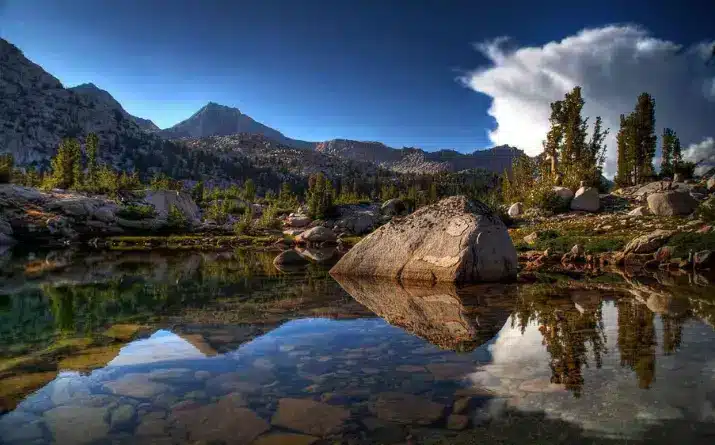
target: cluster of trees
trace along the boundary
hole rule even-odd
[[[505,171],[501,178],[501,195],[505,202],[523,202],[530,206],[556,211],[565,204],[553,192],[553,186],[563,186],[575,190],[582,183],[589,186],[600,187],[606,150],[605,139],[610,129],[604,129],[601,117],[596,117],[590,136],[588,130],[588,117],[582,117],[584,102],[581,87],[577,86],[565,95],[564,99],[551,103],[550,127],[543,144],[544,152],[534,159],[522,155],[513,161],[511,174]]]

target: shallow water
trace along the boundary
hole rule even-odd
[[[589,277],[535,276],[512,285],[440,286],[430,287],[341,278],[339,284],[326,273],[332,254],[316,252],[313,256],[326,262],[280,272],[271,265],[274,254],[240,251],[228,253],[135,253],[87,254],[67,252],[38,255],[21,253],[0,258],[0,444],[71,444],[200,443],[205,444],[540,443],[707,442],[715,436],[715,289],[698,276],[650,276],[634,278],[612,273]]]

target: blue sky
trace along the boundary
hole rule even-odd
[[[658,37],[687,45],[713,36],[713,7],[704,2],[666,1],[569,2],[502,1],[491,3],[455,0],[332,0],[246,0],[242,1],[134,0],[113,1],[89,0],[0,0],[0,35],[22,49],[26,55],[69,86],[90,81],[109,91],[131,114],[150,119],[163,128],[179,122],[210,101],[240,108],[243,112],[290,137],[307,140],[342,138],[381,141],[393,146],[417,146],[428,149],[455,148],[463,152],[494,145],[488,135],[497,123],[487,112],[493,98],[469,89],[455,80],[459,75],[493,63],[473,48],[472,44],[510,35],[514,46],[538,46],[573,35],[585,27],[597,27],[612,23],[638,23]]]

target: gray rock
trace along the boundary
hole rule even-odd
[[[522,215],[523,211],[523,204],[519,202],[518,202],[511,205],[508,210],[508,215],[511,217],[517,217]]]
[[[624,248],[624,254],[632,253],[641,254],[653,253],[655,252],[668,241],[668,239],[674,235],[674,232],[665,230],[657,230],[651,233],[634,238]]]
[[[527,244],[532,245],[536,243],[537,240],[538,242],[538,233],[536,232],[532,232],[532,233],[524,237],[523,239]]]
[[[570,251],[571,254],[578,257],[584,255],[585,251],[582,245],[577,244],[575,245],[574,245]]]
[[[51,431],[56,443],[61,444],[84,444],[94,442],[103,438],[109,433],[110,427],[106,420],[108,413],[108,408],[87,407],[77,406],[60,406],[43,413],[47,428]]]
[[[598,211],[600,208],[600,200],[598,190],[592,187],[580,187],[571,201],[570,206],[571,210],[594,212]]]
[[[110,429],[120,429],[132,423],[134,419],[136,412],[135,408],[131,405],[127,404],[123,404],[114,409],[111,413],[110,420]]]
[[[376,396],[370,401],[369,408],[370,412],[382,420],[398,423],[413,425],[430,425],[442,419],[446,408],[445,406],[431,401],[427,399],[410,394],[391,392],[386,392]]]
[[[568,201],[572,200],[574,198],[574,194],[573,191],[565,187],[558,186],[554,186],[553,189],[557,196],[563,200]]]
[[[679,173],[675,173],[673,176],[673,182],[679,183],[684,181],[684,179],[683,175]]]
[[[690,196],[688,191],[671,190],[657,193],[650,194],[647,199],[649,209],[654,215],[663,216],[686,215],[690,214],[696,209],[698,204],[696,200]]]
[[[297,242],[317,243],[322,242],[334,242],[337,240],[337,236],[335,234],[331,229],[321,226],[317,226],[307,230],[303,232],[295,238]]]
[[[443,200],[436,204],[422,208],[401,220],[388,223],[369,235],[352,248],[331,270],[331,274],[338,275],[368,276],[394,278],[405,280],[464,282],[477,281],[496,281],[515,278],[517,269],[517,255],[506,228],[502,221],[479,202],[471,202],[463,196],[455,196]]]
[[[341,432],[344,427],[345,422],[350,416],[350,412],[343,407],[330,405],[308,399],[281,398],[279,401],[277,410],[271,421],[271,425],[297,431],[310,435],[323,437]]]
[[[287,218],[286,222],[289,227],[300,228],[308,226],[312,222],[311,218],[306,215],[302,214],[295,213],[291,213]]]
[[[288,250],[280,253],[273,261],[274,266],[279,267],[286,266],[306,265],[309,261],[294,250]]]
[[[96,209],[93,214],[94,218],[98,220],[103,222],[110,223],[115,222],[116,218],[115,212],[113,208],[107,206],[103,206]]]
[[[381,207],[381,213],[386,215],[391,216],[399,215],[403,213],[407,210],[405,203],[401,199],[397,198],[393,198],[384,202]]]
[[[200,221],[200,212],[199,208],[188,193],[169,190],[147,190],[144,198],[144,202],[151,205],[155,208],[158,218],[165,219],[167,218],[169,211],[172,206],[176,207],[191,224],[198,224]]]
[[[708,179],[706,185],[707,189],[711,192],[715,192],[715,176]]]
[[[643,216],[650,215],[651,213],[648,207],[646,206],[639,206],[632,210],[627,214],[630,216]]]

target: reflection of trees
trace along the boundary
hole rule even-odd
[[[550,366],[552,374],[551,382],[563,385],[579,398],[584,381],[581,368],[588,365],[588,350],[590,345],[596,367],[600,368],[602,364],[602,356],[606,351],[606,342],[600,301],[594,309],[579,312],[571,300],[563,298],[563,293],[557,293],[548,289],[524,297],[518,304],[515,319],[523,333],[527,325],[532,321],[536,321],[543,338],[543,342],[551,357]]]
[[[639,387],[645,389],[649,388],[655,378],[655,364],[656,360],[655,353],[657,344],[654,321],[654,314],[646,306],[628,299],[622,299],[617,302],[618,312],[618,346],[620,351],[621,365],[630,367],[637,375]]]
[[[687,316],[683,315],[674,315],[664,314],[660,316],[663,326],[663,351],[664,355],[669,355],[677,351],[680,347],[682,339],[682,332],[684,323],[687,319]]]

